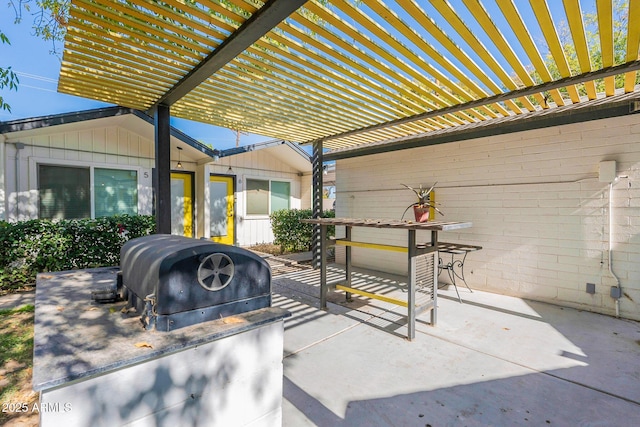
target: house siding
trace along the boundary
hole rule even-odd
[[[152,214],[152,186],[151,175],[154,162],[153,141],[116,126],[109,126],[85,130],[79,130],[27,136],[17,136],[7,135],[4,152],[5,186],[7,193],[4,199],[5,219],[11,221],[33,219],[38,217],[38,193],[37,168],[38,164],[78,166],[136,170],[139,174],[138,185],[138,213],[143,214]],[[17,151],[15,143],[24,143],[24,148]]]
[[[138,174],[138,213],[143,214],[153,214],[152,172],[155,165],[153,131],[153,126],[134,116],[116,116],[52,126],[37,126],[23,130],[0,134],[0,218],[11,222],[38,218],[38,164],[137,170]],[[274,241],[268,216],[258,217],[247,217],[244,213],[245,200],[244,185],[247,178],[272,179],[291,182],[290,208],[301,208],[301,171],[297,169],[301,164],[297,150],[272,143],[251,146],[246,152],[233,154],[215,161],[199,152],[195,158],[183,155],[181,172],[192,173],[194,178],[194,202],[195,238],[210,238],[209,223],[209,178],[211,174],[232,175],[235,179],[235,244],[244,246]],[[172,146],[187,144],[172,135]],[[311,182],[309,178],[303,184],[309,187],[304,191],[309,195]],[[24,149],[16,150],[16,143],[24,144]],[[310,162],[303,172],[309,174],[311,166]],[[287,156],[294,156],[290,165]],[[279,148],[276,155],[271,148]],[[170,165],[175,168],[175,158]],[[229,173],[230,165],[234,171]]]
[[[300,209],[312,209],[312,200],[313,178],[313,174],[308,174],[301,177],[301,196],[300,198],[301,202]]]
[[[600,161],[616,160],[617,176],[627,176],[614,183],[613,198],[612,269],[619,279],[623,292],[619,308],[622,317],[640,320],[640,170],[640,116],[631,116],[594,121],[341,160],[337,161],[337,217],[400,218],[405,208],[414,201],[413,194],[400,185],[430,185],[437,181],[436,199],[445,215],[442,220],[473,222],[473,228],[440,233],[439,240],[464,242],[483,246],[483,250],[469,255],[465,267],[466,280],[472,288],[512,295],[615,315],[615,300],[610,297],[610,288],[617,284],[608,266],[609,234],[609,183],[599,182],[598,170]],[[392,253],[356,248],[352,251],[354,265],[397,273],[406,273],[406,257]],[[386,230],[355,229],[353,239],[390,244],[406,245],[406,233]],[[586,293],[586,283],[596,283],[596,294]],[[428,235],[423,233],[418,240],[428,240]],[[343,252],[338,250],[338,259],[343,259]]]
[[[292,209],[301,209],[301,181],[298,175],[299,171],[275,158],[263,149],[221,158],[217,161],[209,165],[209,174],[229,175],[228,168],[233,168],[231,173],[235,178],[235,203],[236,221],[235,225],[236,239],[236,244],[240,246],[248,246],[256,244],[273,242],[274,237],[271,228],[269,216],[247,216],[245,206],[245,184],[247,179],[263,179],[287,181],[291,183],[291,192],[290,203]]]

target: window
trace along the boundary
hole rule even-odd
[[[137,214],[137,172],[132,170],[124,170],[106,169],[94,168],[94,175],[95,209],[95,217],[111,216],[117,214],[128,214],[133,215]]]
[[[273,181],[253,179],[246,179],[246,194],[247,206],[246,211],[247,215],[266,215],[278,210],[290,208],[290,182]]]
[[[92,199],[94,217],[110,216],[117,214],[137,214],[138,210],[137,190],[138,180],[137,172],[133,170],[121,170],[101,168],[46,165],[40,164],[38,168],[39,217],[46,219],[75,219],[92,217]],[[93,198],[91,192],[91,184],[93,180]]]
[[[270,212],[290,208],[290,182],[285,182],[271,181],[271,208]]]
[[[47,219],[69,219],[90,218],[91,214],[90,201],[90,168],[38,165],[39,206],[40,218]]]

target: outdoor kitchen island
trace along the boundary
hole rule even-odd
[[[330,286],[346,292],[347,298],[353,293],[407,307],[407,337],[410,341],[415,338],[415,320],[418,315],[430,309],[430,324],[435,327],[437,320],[438,232],[472,227],[472,222],[451,222],[435,221],[419,222],[377,219],[325,218],[303,220],[302,222],[319,225],[321,249],[320,260],[321,275],[320,280],[321,287],[320,304],[324,310],[327,306],[327,293]],[[407,295],[406,300],[388,297],[354,288],[351,284],[352,268],[351,252],[353,247],[358,247],[398,252],[407,254]],[[402,230],[407,231],[407,246],[389,245],[355,241],[351,240],[353,227],[367,227]],[[338,282],[327,283],[327,248],[332,245],[345,246],[345,279]],[[330,226],[345,226],[345,238],[328,239],[326,230]],[[416,231],[430,231],[430,241],[423,243],[417,242]]]
[[[33,389],[40,392],[40,426],[45,427],[144,425],[170,426],[189,425],[210,426],[251,425],[280,426],[283,379],[283,321],[290,313],[280,308],[267,307],[202,322],[170,331],[145,330],[138,314],[127,308],[127,302],[96,303],[91,301],[92,291],[115,287],[119,268],[98,268],[83,270],[40,274],[37,280],[35,310]]]

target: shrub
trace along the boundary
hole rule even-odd
[[[154,216],[130,215],[118,215],[116,216],[91,219],[53,221],[36,219],[14,223],[0,221],[0,247],[4,248],[0,253],[0,290],[11,290],[35,283],[35,275],[40,272],[59,271],[117,265],[119,261],[119,253],[123,243],[130,239],[153,233],[155,229],[155,220]]]
[[[273,212],[270,216],[271,225],[274,236],[274,243],[281,246],[285,252],[295,252],[308,251],[312,249],[313,239],[313,225],[300,222],[301,219],[312,219],[312,209],[306,209],[302,210],[294,209],[286,209]],[[335,217],[335,212],[332,210],[324,210],[321,217]],[[328,227],[328,235],[335,235],[335,227]]]

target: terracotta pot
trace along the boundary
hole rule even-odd
[[[430,207],[420,207],[416,205],[413,206],[413,207],[415,219],[417,222],[427,222],[430,218],[429,219],[430,213]]]

